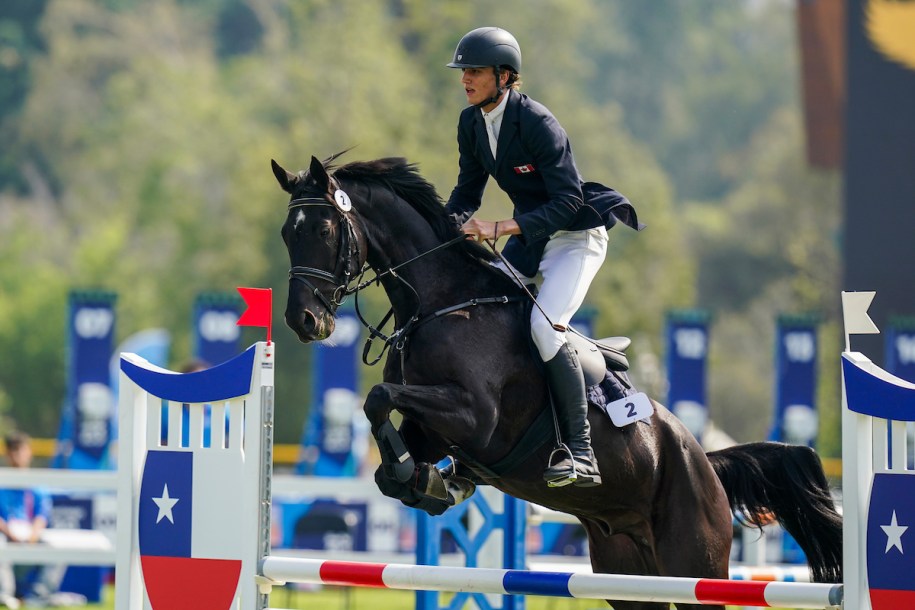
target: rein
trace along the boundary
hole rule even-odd
[[[355,229],[349,214],[350,206],[342,206],[338,198],[341,192],[348,205],[348,198],[342,190],[337,190],[333,204],[328,197],[309,197],[293,199],[288,205],[289,210],[300,207],[331,207],[337,211],[345,228],[341,233],[336,267],[333,272],[306,266],[292,266],[289,271],[289,280],[301,281],[333,316],[349,295],[355,294],[355,309],[358,319],[369,332],[362,354],[363,363],[370,366],[377,364],[383,357],[388,348],[393,347],[403,354],[406,338],[413,330],[429,321],[467,307],[493,303],[507,303],[521,299],[505,296],[477,298],[471,299],[461,304],[441,309],[427,316],[420,318],[421,303],[417,292],[413,286],[397,273],[398,270],[426,256],[465,241],[467,236],[461,235],[438,245],[405,261],[380,272],[375,271],[374,277],[362,281],[365,274],[371,267],[366,263],[358,274],[356,285],[351,285],[354,265],[358,264],[360,254]],[[407,287],[416,297],[417,304],[416,311],[401,328],[395,330],[389,337],[380,330],[389,320],[395,311],[391,308],[376,327],[366,321],[359,307],[358,296],[360,291],[374,283],[378,284],[386,276],[391,276]],[[309,278],[322,280],[334,286],[332,296],[326,296]],[[376,357],[370,361],[368,355],[375,338],[384,340],[384,346]]]
[[[408,260],[394,266],[354,286],[350,286],[350,279],[354,262],[359,256],[358,244],[352,222],[348,214],[332,203],[323,198],[301,198],[290,201],[288,210],[298,207],[332,207],[339,213],[345,230],[341,232],[337,268],[331,273],[317,268],[302,266],[292,266],[289,271],[289,279],[303,282],[333,315],[337,307],[345,302],[346,297],[357,293],[361,290],[389,275],[406,282],[396,274],[397,270],[425,256],[464,241],[466,237],[460,236],[439,245]],[[336,285],[330,300],[306,278],[312,277],[326,281]],[[366,264],[357,277],[361,278],[370,267]]]
[[[361,281],[354,287],[348,290],[346,294],[356,294],[354,301],[357,317],[369,333],[363,349],[362,360],[365,365],[372,366],[378,363],[383,357],[388,348],[392,346],[402,352],[407,335],[418,326],[428,321],[430,317],[419,318],[421,303],[417,292],[413,286],[397,273],[397,270],[425,256],[460,243],[466,239],[463,235],[436,246],[431,249],[403,262],[391,267],[367,280]],[[416,311],[400,329],[396,329],[389,337],[380,330],[390,319],[394,312],[391,307],[376,327],[369,323],[362,315],[358,302],[358,292],[374,283],[380,283],[381,279],[388,275],[396,279],[408,288],[414,294],[417,304]],[[385,344],[374,359],[369,359],[369,352],[376,337],[382,339]],[[436,312],[430,315],[436,317],[450,313],[450,309],[443,313]],[[360,279],[370,267],[367,264],[363,268]]]

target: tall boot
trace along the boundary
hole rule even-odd
[[[551,360],[545,363],[546,376],[553,398],[562,439],[568,451],[557,449],[551,456],[551,463],[545,471],[543,477],[552,488],[572,484],[582,487],[601,485],[601,477],[590,441],[590,427],[587,417],[588,410],[584,377],[577,354],[566,342]]]

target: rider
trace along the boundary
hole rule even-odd
[[[602,481],[591,445],[584,377],[576,351],[565,341],[566,326],[582,303],[589,286],[606,256],[608,231],[618,220],[636,229],[642,228],[629,201],[611,188],[583,181],[575,164],[567,134],[547,108],[519,92],[522,55],[519,44],[509,32],[496,27],[481,27],[466,34],[459,42],[448,67],[462,69],[461,81],[469,106],[460,113],[458,126],[459,176],[445,208],[461,226],[462,232],[481,241],[511,235],[502,252],[512,269],[499,262],[495,265],[524,283],[539,282],[539,295],[531,316],[531,336],[545,365],[546,375],[554,400],[560,431],[568,451],[548,467],[543,476],[550,486],[595,486]],[[514,203],[513,218],[493,222],[470,217],[479,209],[488,177],[492,176]]]

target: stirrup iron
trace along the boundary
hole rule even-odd
[[[558,454],[567,454],[572,465],[572,472],[565,477],[547,480],[547,486],[553,488],[563,487],[574,483],[578,478],[578,473],[574,456],[568,446],[564,443],[560,443],[551,453],[548,459],[548,468],[554,464],[554,457]]]

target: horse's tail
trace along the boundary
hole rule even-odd
[[[819,457],[809,447],[770,442],[759,442],[739,445],[722,450],[708,453],[708,457],[726,492],[731,509],[742,522],[759,527],[775,518],[798,543],[806,555],[815,582],[842,582],[842,518],[836,511]]]

